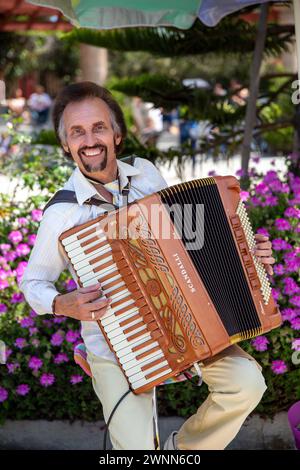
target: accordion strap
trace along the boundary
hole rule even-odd
[[[70,190],[58,190],[54,195],[47,203],[43,210],[43,214],[51,205],[58,203],[78,203],[75,192]],[[83,204],[100,206],[104,205],[106,209],[108,202],[92,197],[84,202]],[[127,198],[131,187],[131,176],[128,176],[128,182],[121,192],[123,197]],[[120,160],[129,164],[134,165],[135,156],[128,156],[130,157],[125,157]],[[112,204],[110,204],[116,208],[119,206]]]

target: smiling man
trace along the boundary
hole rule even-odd
[[[77,167],[62,189],[74,192],[75,196],[71,203],[60,202],[52,205],[45,211],[29,261],[21,283],[21,288],[28,302],[39,315],[50,313],[71,317],[81,322],[81,334],[87,350],[92,376],[93,387],[102,405],[106,422],[119,399],[128,389],[128,384],[96,321],[104,315],[111,300],[102,297],[99,285],[76,289],[68,293],[59,293],[54,285],[62,271],[68,268],[76,282],[76,275],[59,249],[58,238],[62,232],[99,216],[104,210],[101,204],[105,201],[120,206],[123,200],[122,195],[126,190],[129,202],[165,188],[167,184],[155,166],[145,159],[136,157],[133,166],[116,159],[121,152],[126,133],[126,126],[121,108],[107,90],[91,82],[83,82],[67,86],[58,95],[55,101],[53,116],[54,127],[66,157],[73,160]],[[266,388],[260,365],[236,344],[201,365],[203,380],[208,384],[210,393],[207,399],[183,425],[177,433],[173,432],[165,444],[164,449],[224,449],[236,435],[247,416],[258,404]],[[114,449],[154,449],[153,422],[153,391],[136,395],[131,393],[120,403],[109,426],[110,436]],[[273,262],[271,244],[265,236],[257,235],[257,252],[271,274]]]

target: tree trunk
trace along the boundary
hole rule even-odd
[[[260,79],[260,70],[262,62],[267,30],[267,21],[269,4],[267,3],[261,5],[260,10],[260,14],[256,39],[254,54],[251,66],[250,75],[250,79],[249,96],[247,106],[245,121],[245,130],[241,152],[241,164],[243,172],[243,175],[241,179],[241,183],[242,187],[247,188],[249,184],[248,171],[253,131],[256,123],[256,104],[258,96]]]

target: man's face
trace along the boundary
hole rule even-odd
[[[102,99],[90,97],[79,102],[69,103],[65,109],[63,115],[64,124],[66,132],[67,145],[63,146],[66,151],[70,152],[75,162],[84,174],[93,178],[104,177],[104,182],[116,168],[116,154],[115,147],[121,142],[121,136],[115,135],[112,127],[110,114],[108,106]]]

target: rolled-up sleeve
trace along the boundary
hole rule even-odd
[[[60,252],[58,239],[60,234],[69,227],[66,227],[66,217],[54,208],[49,208],[45,213],[39,227],[35,243],[22,279],[20,283],[20,288],[30,306],[35,310],[37,314],[43,314],[52,313],[52,303],[55,296],[59,293],[55,287],[55,283],[58,279],[61,273],[66,269],[68,262],[63,256],[61,250]]]

